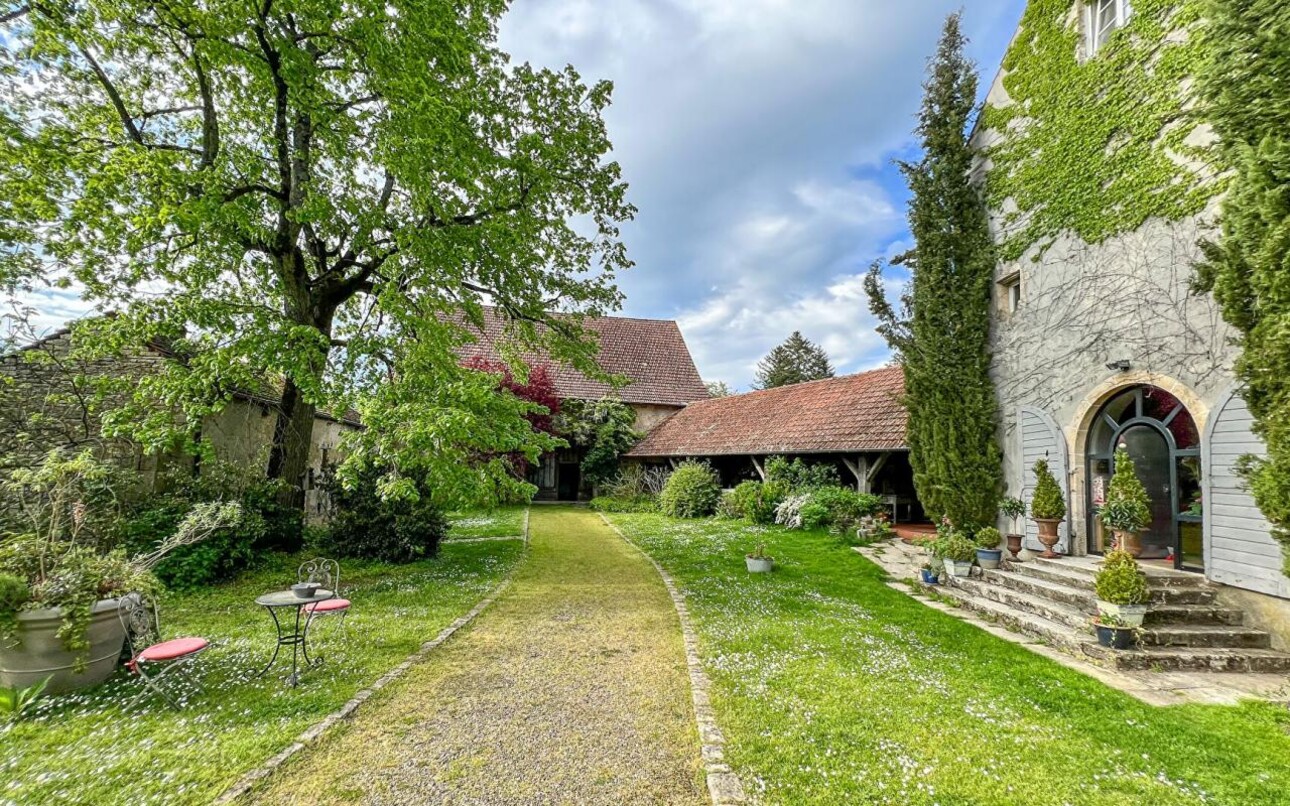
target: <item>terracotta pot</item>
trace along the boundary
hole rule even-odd
[[[1143,549],[1140,532],[1132,532],[1128,531],[1114,530],[1116,547],[1123,549],[1136,558],[1140,557]]]
[[[1007,550],[1011,553],[1013,560],[1020,561],[1019,554],[1023,547],[1023,536],[1016,534],[1009,534],[1006,536],[1007,544]]]
[[[1046,549],[1039,557],[1049,559],[1058,558],[1063,556],[1053,550],[1059,541],[1058,528],[1063,519],[1034,519],[1038,529],[1038,540],[1044,545]]]

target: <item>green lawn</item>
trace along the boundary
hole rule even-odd
[[[728,742],[726,757],[765,803],[1018,804],[1233,804],[1290,804],[1290,712],[1281,706],[1253,702],[1236,707],[1184,705],[1157,709],[887,588],[877,567],[828,536],[722,521],[677,521],[656,515],[613,515],[611,519],[666,567],[684,590],[701,638],[701,655],[714,684],[713,701]],[[763,540],[781,567],[771,575],[749,575],[742,556]]]
[[[210,801],[245,772],[286,747],[300,733],[398,663],[481,599],[521,557],[521,543],[492,542],[444,546],[439,558],[400,567],[350,561],[342,563],[342,593],[355,602],[345,634],[332,619],[319,622],[310,645],[326,658],[322,665],[306,672],[299,688],[290,689],[281,681],[290,665],[280,664],[263,678],[252,678],[271,653],[274,633],[268,615],[252,602],[257,595],[289,585],[301,558],[285,556],[235,582],[163,600],[162,621],[168,638],[190,633],[222,642],[195,662],[204,691],[192,694],[188,706],[178,714],[152,696],[127,711],[124,707],[139,684],[121,672],[99,688],[44,701],[35,716],[24,723],[0,725],[0,803],[31,804],[76,803],[201,803]]]
[[[453,513],[449,516],[450,524],[449,539],[481,538],[486,537],[517,537],[523,535],[523,518],[526,506],[504,506],[489,510],[479,510]]]

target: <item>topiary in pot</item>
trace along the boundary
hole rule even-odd
[[[1108,553],[1095,578],[1095,591],[1098,598],[1098,608],[1101,615],[1123,621],[1127,626],[1140,627],[1146,612],[1150,594],[1146,576],[1139,567],[1135,558],[1126,550],[1118,549]]]
[[[1049,469],[1046,459],[1040,459],[1033,465],[1036,478],[1036,486],[1031,499],[1030,512],[1039,529],[1039,539],[1046,549],[1040,556],[1047,559],[1057,558],[1061,556],[1053,550],[1059,540],[1058,527],[1066,513],[1066,505],[1057,481]]]
[[[941,535],[936,541],[933,547],[934,554],[944,561],[946,571],[951,576],[968,576],[973,562],[976,556],[976,545],[962,533],[952,527],[942,529]]]
[[[987,526],[978,530],[973,539],[976,545],[976,561],[984,569],[997,569],[1002,559],[1002,550],[998,548],[1002,541],[1002,535],[997,528]]]
[[[1106,500],[1098,513],[1103,525],[1114,532],[1116,548],[1123,549],[1136,558],[1141,554],[1140,532],[1150,525],[1152,519],[1149,496],[1137,475],[1135,465],[1125,446],[1121,444],[1117,449],[1114,460],[1115,471],[1108,487]]]
[[[1008,497],[1001,500],[1000,505],[1000,512],[1012,522],[1011,530],[1007,537],[1008,549],[1014,560],[1019,560],[1019,554],[1022,548],[1023,535],[1019,530],[1019,521],[1027,513],[1027,507],[1025,501],[1018,497]]]

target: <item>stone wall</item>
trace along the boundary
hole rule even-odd
[[[683,407],[638,403],[629,404],[635,413],[636,417],[634,426],[635,430],[643,434],[652,430]]]

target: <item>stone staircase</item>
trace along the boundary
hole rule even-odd
[[[951,579],[950,584],[927,587],[992,620],[1041,638],[1055,646],[1122,670],[1290,673],[1290,654],[1272,650],[1270,633],[1244,626],[1243,612],[1219,604],[1216,589],[1199,575],[1144,565],[1152,596],[1139,649],[1119,651],[1099,646],[1090,625],[1097,612],[1094,582],[1098,557],[1071,557],[1054,560],[1035,559],[1022,563],[1007,563],[1005,569],[983,571],[980,576]]]

